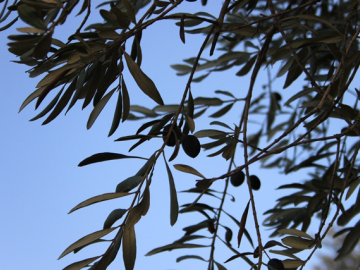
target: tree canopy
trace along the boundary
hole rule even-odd
[[[196,12],[177,12],[181,7],[199,2],[204,6],[214,4],[206,1],[116,0],[95,3],[89,0],[15,0],[13,4],[6,0],[0,13],[0,30],[12,29],[21,22],[27,25],[8,37],[9,52],[16,56],[16,62],[30,67],[28,75],[38,81],[36,88],[22,103],[20,111],[32,102],[40,112],[30,120],[41,120],[44,126],[65,112],[92,107],[86,126],[89,130],[111,98],[116,100],[108,136],[113,136],[130,121],[137,121],[138,131],[114,139],[119,143],[134,142],[128,151],[149,147],[157,149],[149,156],[141,156],[130,153],[100,152],[86,158],[79,163],[79,167],[112,160],[137,159],[143,163],[133,175],[120,182],[112,192],[92,197],[71,208],[70,213],[93,204],[115,199],[131,198],[128,205],[110,211],[101,229],[81,238],[66,248],[59,258],[100,242],[108,242],[108,247],[102,254],[73,263],[63,269],[106,269],[118,254],[122,255],[126,270],[134,269],[137,245],[146,239],[136,239],[135,226],[151,210],[150,197],[161,196],[151,189],[154,173],[159,163],[165,164],[170,196],[170,225],[174,226],[180,213],[187,215],[197,214],[201,222],[190,220],[181,239],[169,239],[169,244],[150,250],[147,255],[184,248],[187,253],[176,260],[201,260],[208,269],[227,269],[227,263],[240,260],[246,262],[250,269],[303,269],[317,251],[335,223],[342,228],[334,234],[345,236],[334,260],[339,260],[350,254],[360,239],[360,196],[359,179],[360,117],[358,105],[360,93],[355,84],[360,59],[359,42],[359,1],[279,0],[223,0],[217,14],[206,13],[201,8]],[[202,38],[202,44],[192,52],[193,56],[171,66],[175,74],[186,78],[179,100],[166,103],[164,92],[142,67],[146,57],[142,52],[148,46],[142,35],[159,22],[178,25],[178,38],[185,44],[194,35]],[[268,203],[265,222],[260,224],[255,191],[260,190],[263,181],[252,168],[254,164],[284,173],[289,181],[278,188],[277,184],[271,186],[287,192],[275,202]],[[215,74],[233,76],[234,89],[216,89],[206,96],[193,89]],[[187,177],[197,177],[183,192],[196,195],[195,199],[180,205],[173,171],[180,171]],[[237,199],[229,193],[229,187],[247,186],[241,213],[228,211],[225,202]],[[209,176],[197,169],[198,154],[207,150],[207,162],[224,165],[222,174]],[[137,98],[125,83],[132,79],[154,107],[138,105]],[[82,18],[65,40],[57,39],[57,33],[76,15]],[[181,151],[190,158],[189,164],[179,164],[176,159]],[[225,262],[217,260],[217,252],[223,248],[229,255]],[[273,88],[273,84],[280,80],[287,94]],[[271,229],[272,240],[263,242],[266,227]],[[230,113],[236,103],[241,109],[235,118]],[[206,259],[196,253],[199,248],[209,251]],[[240,247],[247,240],[253,248],[245,250]],[[310,225],[316,227],[316,234],[308,233]]]

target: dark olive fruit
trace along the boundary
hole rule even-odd
[[[200,152],[200,143],[198,139],[198,138],[193,135],[187,135],[183,138],[182,143],[182,147],[185,153],[189,156],[193,158],[195,158]]]
[[[275,270],[273,269],[279,270],[283,270],[285,269],[283,264],[281,260],[277,259],[270,259],[268,263],[268,269],[271,270]],[[269,267],[270,266],[272,267]]]
[[[176,138],[173,131],[171,132],[169,139],[166,144],[167,146],[171,146],[172,147],[176,145]],[[167,135],[171,126],[171,124],[164,126],[163,131],[163,138],[164,142],[165,142]],[[181,133],[178,127],[176,125],[173,129],[178,139],[180,138]]]
[[[233,186],[236,187],[240,186],[244,181],[245,179],[245,175],[243,171],[239,171],[235,173],[236,174],[231,175],[230,181]]]
[[[259,179],[256,175],[252,175],[250,176],[250,180],[251,188],[254,190],[259,190],[261,185],[261,183]]]
[[[273,96],[275,97],[276,101],[281,101],[282,100],[282,96],[278,93],[277,92],[273,92]]]

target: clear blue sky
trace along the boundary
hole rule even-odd
[[[137,171],[143,161],[133,160],[111,161],[79,168],[77,164],[86,157],[99,152],[114,152],[126,154],[130,144],[112,141],[116,138],[134,133],[140,122],[121,123],[118,131],[111,138],[107,137],[113,114],[115,99],[111,100],[91,129],[85,129],[90,109],[81,110],[80,106],[75,106],[65,117],[63,113],[49,125],[41,126],[42,121],[28,122],[36,113],[32,102],[18,115],[18,110],[23,100],[33,91],[39,79],[31,79],[24,73],[28,67],[9,62],[16,58],[7,51],[6,36],[15,33],[14,29],[0,33],[1,71],[2,87],[0,94],[0,122],[2,127],[0,167],[2,174],[0,185],[0,211],[2,222],[0,236],[2,240],[0,244],[2,268],[14,270],[61,269],[69,264],[104,252],[108,244],[99,244],[86,248],[75,255],[70,254],[60,260],[56,260],[63,250],[78,239],[101,228],[108,214],[115,208],[127,207],[127,199],[119,199],[94,205],[67,215],[68,211],[81,201],[100,194],[114,191],[117,184]],[[135,226],[138,248],[135,269],[205,269],[205,264],[195,260],[189,260],[176,264],[176,257],[188,254],[198,254],[208,258],[208,251],[185,250],[162,253],[148,258],[143,256],[152,249],[172,242],[183,236],[182,228],[203,220],[198,215],[186,214],[180,215],[177,225],[171,228],[169,217],[169,188],[164,164],[160,158],[156,167],[151,189],[151,211]],[[146,74],[154,80],[166,104],[176,103],[184,92],[187,76],[177,77],[169,65],[179,63],[185,58],[195,55],[203,39],[187,35],[185,45],[181,43],[175,22],[163,21],[145,30],[142,41],[143,57],[142,67]],[[226,73],[212,74],[202,84],[192,84],[193,96],[213,96],[216,89],[232,91],[238,97],[244,97],[250,80],[246,77],[234,77],[235,69]],[[260,221],[264,220],[262,213],[272,207],[281,193],[273,190],[281,184],[292,183],[295,179],[285,181],[285,176],[273,171],[260,170],[253,165],[250,172],[259,176],[262,181],[262,188],[255,195]],[[206,159],[207,152],[203,152],[194,160],[181,153],[172,164],[187,164],[193,166],[206,176],[220,175],[226,171],[228,164],[224,159]],[[236,197],[236,203],[226,202],[226,208],[239,220],[249,197],[245,185],[238,188],[231,187],[229,192]],[[129,75],[125,73],[125,78],[133,105],[156,106],[137,87]],[[192,188],[197,178],[173,170],[177,190]],[[137,148],[133,154],[148,157],[161,144],[160,140],[156,146],[145,145]],[[233,255],[219,244],[215,258],[221,263]],[[237,123],[243,107],[238,103],[231,111],[233,118],[227,124]],[[184,10],[191,12],[201,9],[200,3],[184,3]],[[211,13],[217,14],[222,1],[216,1],[205,9]],[[124,268],[121,252],[109,270]],[[180,205],[191,202],[195,197],[183,194],[178,195]],[[225,265],[229,269],[239,269],[244,263],[239,259]],[[252,216],[249,212],[247,227],[256,243],[256,234],[252,228]],[[253,250],[244,238],[239,252]],[[206,121],[197,120],[196,124],[197,130],[206,127]],[[282,81],[272,87],[282,93]],[[242,163],[242,153],[239,149],[237,163]],[[264,243],[268,234],[262,227]],[[216,187],[222,188],[223,183],[217,183]],[[260,82],[256,91],[262,91]],[[298,173],[296,180],[302,180]],[[16,27],[24,25],[20,21]],[[215,206],[216,201],[209,201]],[[232,244],[236,246],[235,237]],[[166,154],[171,155],[171,149]]]

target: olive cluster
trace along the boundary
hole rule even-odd
[[[177,125],[175,125],[172,131],[166,144],[167,146],[174,147],[178,141],[180,142],[185,153],[190,157],[195,158],[200,153],[200,149],[201,149],[200,143],[197,137],[193,135],[183,135],[180,129]],[[163,131],[163,138],[164,142],[165,142],[171,126],[171,124],[164,126]]]
[[[230,181],[233,186],[236,187],[240,186],[244,181],[245,179],[245,175],[243,171],[239,171],[231,175]],[[256,175],[250,175],[250,180],[251,188],[254,190],[259,190],[261,185],[261,183],[259,179]]]

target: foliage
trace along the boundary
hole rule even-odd
[[[343,240],[344,242],[344,237],[338,237],[334,236],[334,239],[325,239],[324,244],[325,248],[327,245],[331,251],[331,254],[322,252],[320,254],[320,258],[321,260],[319,264],[315,266],[314,270],[329,269],[337,270],[344,269],[354,270],[359,269],[359,245],[357,245],[351,253],[347,256],[339,260],[334,261],[334,253],[336,253],[336,250],[341,247]],[[333,234],[333,231],[330,231],[330,234]]]
[[[36,109],[43,104],[51,91],[58,93],[33,120],[46,117],[42,124],[48,124],[67,108],[66,113],[77,103],[93,107],[86,127],[90,129],[111,97],[117,99],[109,135],[113,135],[122,121],[148,119],[135,133],[120,137],[116,141],[136,140],[130,151],[143,144],[157,145],[157,138],[162,138],[158,148],[151,157],[140,157],[114,153],[98,153],[80,162],[79,166],[116,159],[138,158],[147,160],[137,173],[118,184],[114,192],[95,196],[75,206],[70,212],[103,201],[128,196],[132,197],[132,203],[125,209],[114,209],[105,221],[103,229],[83,237],[65,249],[59,258],[95,243],[104,241],[103,237],[112,232],[116,232],[104,254],[69,265],[66,269],[106,269],[121,249],[126,270],[134,269],[136,257],[136,239],[134,226],[147,214],[150,206],[151,182],[156,163],[164,161],[169,181],[171,202],[170,224],[175,225],[179,213],[195,212],[205,217],[203,221],[184,228],[184,236],[170,244],[151,250],[147,256],[168,250],[208,248],[210,257],[206,259],[196,255],[184,255],[177,260],[193,259],[205,261],[209,269],[225,269],[226,262],[237,259],[245,260],[253,270],[265,265],[270,269],[303,269],[336,221],[339,226],[353,225],[338,232],[346,235],[336,258],[341,259],[353,250],[360,237],[360,222],[356,218],[360,208],[358,153],[360,146],[359,113],[358,109],[359,91],[351,86],[360,64],[358,1],[250,0],[225,0],[217,17],[201,11],[192,14],[175,12],[185,1],[136,0],[108,1],[98,4],[97,8],[103,21],[85,26],[94,11],[89,0],[84,0],[80,6],[79,0],[20,0],[10,4],[5,0],[0,15],[0,23],[7,22],[0,30],[12,27],[20,19],[29,26],[16,29],[20,33],[9,36],[9,51],[19,58],[16,62],[31,67],[29,74],[31,78],[43,75],[35,91],[25,99],[19,110],[34,101]],[[154,82],[142,71],[142,33],[154,24],[165,20],[174,21],[179,28],[179,37],[184,44],[188,35],[199,35],[204,37],[202,45],[193,57],[171,66],[179,76],[187,76],[188,80],[181,100],[176,104],[165,104]],[[249,165],[260,162],[263,168],[276,168],[289,175],[306,168],[310,173],[304,183],[296,182],[278,187],[288,190],[289,195],[278,199],[277,205],[266,212],[268,216],[264,225],[273,229],[272,236],[282,239],[263,243],[253,191],[262,187],[259,178],[249,173]],[[190,85],[203,81],[214,72],[232,72],[233,68],[237,69],[236,76],[249,75],[249,86],[246,92],[215,90],[216,97],[195,96]],[[196,158],[201,149],[213,151],[207,157],[224,159],[230,163],[222,175],[207,178],[193,167],[185,164],[168,165],[176,159],[181,147],[188,156]],[[230,182],[239,187],[244,181],[248,187],[249,199],[244,205],[242,216],[236,217],[224,210],[224,201],[230,199],[228,188]],[[197,183],[184,192],[197,194],[197,199],[179,207],[172,169],[200,177]],[[145,95],[158,104],[155,108],[147,108],[130,103],[130,94],[123,73],[125,66]],[[54,34],[78,8],[83,20],[66,42],[57,39]],[[249,234],[246,223],[250,212],[255,225],[257,248],[241,253],[231,243],[235,232],[238,248],[244,235],[252,245],[254,236]],[[280,67],[275,79],[270,77],[262,92],[254,88],[260,68]],[[284,88],[292,89],[294,94],[284,103],[280,94],[272,90],[271,85],[276,78],[285,76]],[[210,122],[207,129],[195,130],[196,122],[209,108],[222,107],[207,117],[222,120]],[[230,126],[234,119],[219,118],[227,115],[236,102],[244,105],[238,125]],[[215,248],[216,240],[222,242],[231,255],[225,263],[216,260]],[[313,236],[306,233],[311,222],[319,221],[319,231]],[[197,243],[207,237],[196,232],[207,228],[211,236],[207,245]],[[221,198],[218,205],[211,205],[204,202],[206,196]],[[235,164],[236,152],[240,147],[244,154],[241,164]],[[219,191],[212,189],[213,182],[224,182],[224,189]],[[164,152],[165,147],[175,147],[172,155],[166,159]],[[221,216],[229,216],[235,224],[222,224]],[[309,256],[302,260],[295,254],[306,250]],[[343,202],[355,196],[350,207],[346,210]],[[286,256],[285,260],[274,259],[269,253]],[[219,228],[224,228],[226,233],[222,237]],[[295,81],[304,83],[301,90]],[[203,5],[212,4],[202,0]],[[258,130],[253,135],[249,130]],[[331,206],[335,213],[330,215]]]

